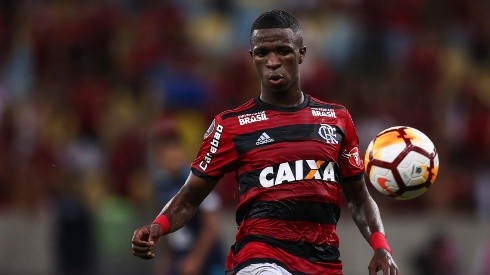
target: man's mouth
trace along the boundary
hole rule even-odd
[[[271,74],[268,77],[268,79],[272,84],[277,85],[275,84],[279,84],[283,81],[284,77],[280,74]]]

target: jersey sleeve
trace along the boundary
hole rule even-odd
[[[344,131],[345,136],[342,143],[339,164],[341,171],[342,177],[344,181],[355,180],[360,179],[363,175],[364,169],[364,165],[359,147],[359,141],[355,127],[351,116],[347,110],[345,110],[345,114]]]
[[[193,174],[199,177],[210,180],[216,180],[221,178],[226,173],[232,170],[232,163],[236,160],[237,155],[232,138],[227,128],[224,124],[220,116],[216,116],[209,127],[205,134],[196,158],[194,160],[191,165],[191,169]]]

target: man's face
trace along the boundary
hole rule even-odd
[[[262,90],[266,92],[278,92],[289,91],[290,89],[299,88],[299,66],[303,61],[307,49],[299,44],[298,35],[288,28],[274,28],[272,29],[263,29],[255,30],[252,34],[251,40],[252,44],[252,48],[250,52],[262,85]]]

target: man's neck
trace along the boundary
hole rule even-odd
[[[269,104],[278,106],[283,107],[294,107],[299,105],[303,103],[305,98],[303,92],[299,91],[299,92],[285,94],[281,94],[277,93],[275,94],[262,92],[260,95],[260,99],[264,102],[268,103]]]

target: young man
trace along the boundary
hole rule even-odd
[[[154,258],[152,250],[162,236],[179,229],[192,217],[199,205],[226,172],[235,171],[240,191],[240,201],[237,207],[236,219],[238,226],[236,242],[232,247],[226,260],[226,273],[231,274],[342,274],[342,265],[339,259],[339,241],[336,231],[336,224],[339,218],[342,192],[346,199],[353,218],[362,234],[375,250],[369,266],[369,275],[381,270],[385,274],[398,274],[398,270],[385,237],[383,226],[377,206],[368,193],[363,175],[363,164],[359,152],[357,135],[350,114],[343,106],[323,102],[307,95],[301,91],[299,66],[303,63],[306,51],[298,21],[288,12],[274,10],[260,15],[252,25],[250,54],[261,82],[261,95],[236,108],[217,115],[206,133],[197,157],[192,164],[192,170],[180,191],[163,209],[152,224],[137,228],[132,239],[133,254],[144,259]]]

